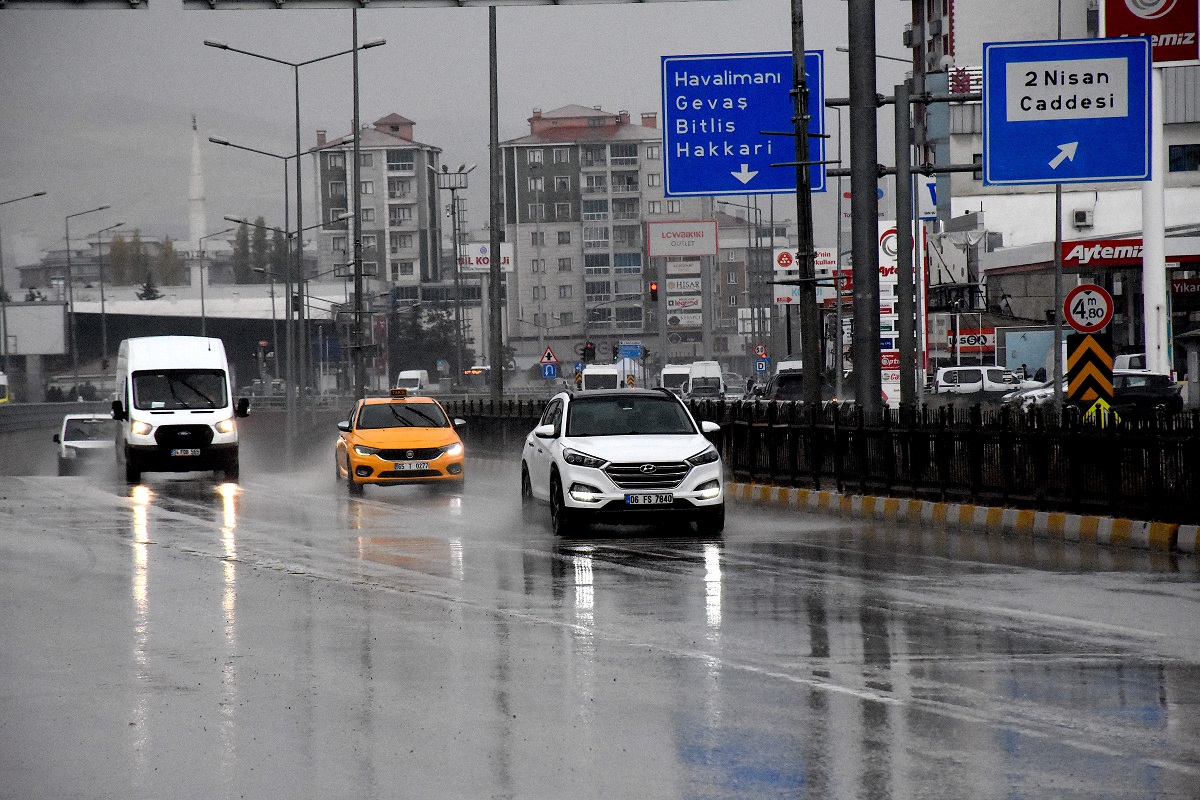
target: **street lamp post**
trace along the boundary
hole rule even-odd
[[[304,231],[301,157],[303,153],[301,139],[299,71],[300,67],[354,53],[357,66],[357,51],[385,45],[386,41],[382,39],[371,40],[361,45],[357,45],[357,26],[355,25],[355,46],[350,49],[298,62],[288,61],[233,47],[225,43],[205,39],[203,45],[256,58],[290,67],[293,73],[295,116],[296,228],[297,232],[295,267],[297,276],[303,277],[303,241],[299,234]],[[293,337],[289,336],[288,371],[295,372],[295,361],[291,349]],[[294,408],[292,386],[289,382],[286,402],[290,408]],[[288,284],[288,303],[287,320],[290,325],[291,318],[290,304],[291,298],[289,279]],[[356,274],[362,268],[356,246],[355,263]],[[357,161],[358,130],[354,130],[355,153]],[[356,98],[358,89],[356,72],[354,89]],[[303,386],[297,386],[301,398],[303,393]],[[295,434],[294,427],[288,431],[289,437]],[[357,103],[355,103],[355,115],[357,121]],[[354,191],[358,192],[357,179]],[[356,333],[361,339],[361,329]],[[294,421],[293,415],[289,414],[289,419]],[[357,178],[357,166],[354,172]]]
[[[106,302],[105,297],[104,268],[102,234],[108,231],[113,230],[124,225],[124,221],[102,229],[96,232],[97,242],[97,252],[100,292],[101,324],[101,357],[102,369],[108,370],[107,348]]]
[[[441,172],[435,172],[437,188],[449,190],[451,195],[452,250],[453,254],[455,295],[456,367],[456,381],[461,381],[464,367],[463,362],[462,291],[461,285],[460,244],[457,191],[468,188],[468,175],[477,165],[461,165],[455,172],[450,172],[448,166],[443,163]],[[497,359],[493,357],[493,368],[503,367],[495,363]]]
[[[752,338],[761,339],[761,321],[759,313],[758,304],[761,299],[761,293],[759,276],[754,275],[751,264],[752,259],[753,247],[751,236],[751,212],[755,213],[754,224],[761,231],[761,210],[748,202],[743,204],[717,200],[717,204],[746,209],[746,233],[747,237],[746,248],[746,277],[747,287],[745,291],[751,316],[750,323]]]
[[[68,325],[70,332],[70,342],[72,357],[72,370],[74,383],[73,390],[78,396],[79,366],[77,342],[77,323],[75,317],[73,301],[73,274],[71,254],[70,220],[75,217],[103,210],[109,209],[110,205],[103,205],[98,207],[65,216],[65,229],[67,253],[67,273],[66,277],[68,296]]]
[[[0,338],[0,352],[3,360],[0,372],[9,373],[9,354],[7,324],[7,309],[8,298],[4,280],[4,272],[2,242],[2,232],[0,232]],[[0,206],[46,195],[46,191],[39,191],[28,195],[0,202]]]

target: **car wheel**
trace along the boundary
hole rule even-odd
[[[697,530],[701,535],[712,536],[718,535],[722,533],[725,525],[725,506],[723,503],[718,506],[712,507],[704,510],[701,517],[697,520]]]
[[[565,505],[563,490],[559,476],[556,474],[551,477],[550,494],[551,526],[552,533],[557,537],[565,537],[569,535],[578,535],[586,529],[581,513]]]
[[[532,485],[526,465],[523,462],[521,474],[521,508],[523,521],[527,523],[532,521],[534,515],[536,503],[533,494]]]
[[[130,484],[140,484],[142,472],[139,465],[135,460],[132,454],[126,452],[124,461],[126,482]]]
[[[364,485],[357,482],[354,477],[348,454],[345,462],[347,489],[349,494],[357,496],[361,496],[364,492]]]

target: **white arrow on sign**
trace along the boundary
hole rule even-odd
[[[756,171],[748,171],[748,164],[742,163],[740,172],[731,172],[732,175],[744,184],[746,184],[755,177],[759,173]]]
[[[1056,169],[1065,160],[1069,160],[1073,161],[1079,142],[1072,142],[1064,144],[1058,146],[1059,152],[1057,156],[1048,163],[1052,169]]]

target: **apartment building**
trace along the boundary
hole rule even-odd
[[[660,321],[649,299],[648,282],[661,279],[647,254],[646,222],[711,219],[712,198],[664,198],[662,138],[655,113],[644,113],[633,123],[629,113],[572,105],[547,112],[535,109],[529,120],[529,135],[501,143],[504,174],[505,237],[514,247],[515,270],[508,276],[507,339],[516,351],[518,366],[534,364],[549,345],[564,365],[574,361],[584,341],[594,341],[599,357],[607,357],[614,345],[639,343],[661,353]]]
[[[313,153],[318,177],[317,193],[321,217],[327,223],[313,234],[318,246],[318,273],[326,280],[351,274],[347,266],[353,259],[353,228],[350,219],[333,222],[349,211],[361,217],[363,270],[373,293],[389,292],[397,301],[415,301],[445,295],[444,281],[453,277],[451,267],[443,263],[441,248],[441,218],[438,192],[432,172],[439,169],[440,148],[414,140],[414,122],[394,112],[361,129],[360,136],[360,184],[351,196],[353,135],[329,141],[325,131],[317,131],[316,146],[323,149]]]

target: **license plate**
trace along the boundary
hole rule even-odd
[[[171,450],[171,456],[198,456],[201,454],[201,450],[197,448],[180,448]]]
[[[673,494],[667,493],[665,494],[630,494],[626,495],[626,502],[630,505],[648,505],[673,504]]]
[[[413,462],[399,462],[395,463],[395,471],[426,470],[429,468],[429,462],[425,461],[415,461]]]

